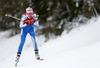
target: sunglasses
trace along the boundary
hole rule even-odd
[[[32,15],[34,13],[27,13],[28,15]]]

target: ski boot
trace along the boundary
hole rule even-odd
[[[17,54],[15,62],[15,66],[17,66],[18,63],[20,58],[21,53],[16,52],[18,53]]]
[[[35,50],[35,58],[36,56],[37,60],[41,60],[42,62],[43,58],[42,60],[39,55],[38,50]]]

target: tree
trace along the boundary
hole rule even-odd
[[[13,32],[14,35],[20,32],[19,25],[19,21],[15,20],[16,19],[9,18],[4,16],[6,13],[17,17],[20,18],[21,18],[22,13],[24,13],[26,8],[30,6],[31,7],[32,7],[34,12],[37,14],[39,14],[39,19],[40,25],[44,28],[39,29],[38,33],[39,35],[44,34],[45,36],[45,37],[49,38],[50,35],[61,35],[63,31],[65,28],[66,27],[69,33],[69,31],[73,28],[73,24],[75,23],[71,23],[74,19],[78,18],[79,15],[84,16],[86,18],[91,18],[93,16],[97,16],[100,12],[99,13],[100,9],[100,4],[99,6],[100,1],[98,0],[26,0],[28,1],[24,0],[7,0],[9,1],[4,0],[0,0],[0,9],[1,7],[0,12],[1,12],[0,19],[0,30],[2,30],[13,29],[14,31],[13,30],[14,34]],[[69,26],[64,26],[66,25],[71,25]]]

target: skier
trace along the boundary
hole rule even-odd
[[[15,62],[16,61],[15,67],[16,66],[17,66],[18,61],[19,63],[19,58],[20,58],[23,47],[24,43],[25,43],[26,35],[29,33],[31,37],[33,44],[36,58],[38,59],[36,60],[43,60],[41,59],[40,58],[38,51],[39,51],[37,45],[35,37],[34,27],[38,27],[37,28],[39,27],[38,18],[36,14],[34,13],[32,8],[28,7],[27,9],[26,7],[26,13],[23,13],[22,17],[21,18],[20,24],[21,32],[21,40],[18,50],[16,58]]]

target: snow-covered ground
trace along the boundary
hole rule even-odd
[[[66,29],[62,34],[62,35],[54,39],[50,39],[48,42],[44,42],[45,40],[44,36],[40,36],[36,37],[38,45],[39,45],[39,51],[41,58],[44,58],[44,61],[37,61],[35,58],[34,50],[32,44],[32,42],[29,35],[28,35],[26,39],[27,39],[25,44],[23,50],[21,57],[20,62],[19,62],[17,67],[14,66],[15,64],[16,53],[20,42],[20,34],[17,35],[9,38],[9,37],[11,30],[2,32],[0,32],[0,68],[100,68],[100,18],[99,16],[98,20],[94,21],[93,19],[86,23],[90,23],[87,25],[85,25],[78,28],[74,29],[68,34],[66,33]]]

